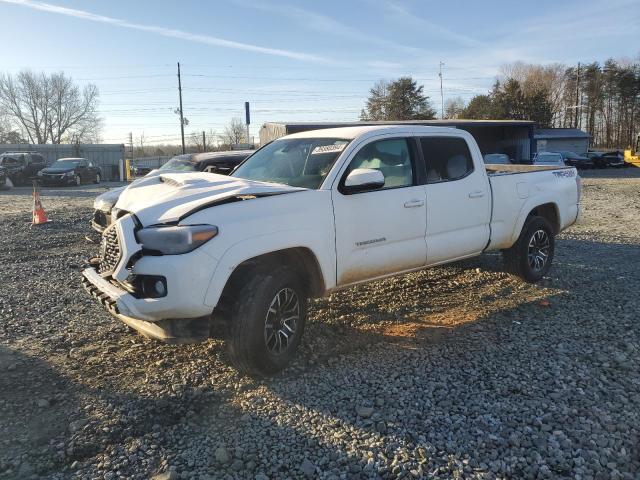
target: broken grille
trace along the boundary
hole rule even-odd
[[[105,273],[112,272],[116,267],[120,259],[121,253],[117,232],[115,226],[113,226],[106,230],[102,236],[100,248],[100,254],[99,273]]]

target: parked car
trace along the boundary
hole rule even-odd
[[[101,169],[91,161],[84,158],[62,158],[53,163],[52,165],[38,172],[39,181],[44,185],[75,185],[79,186],[83,183],[100,183],[102,175]]]
[[[14,185],[24,185],[37,176],[38,172],[47,166],[45,159],[42,155],[34,152],[5,152],[0,155],[0,164],[5,170],[6,175]]]
[[[485,164],[500,164],[507,165],[512,164],[511,160],[507,154],[497,153],[493,153],[489,154],[485,154],[483,158]]]
[[[472,134],[455,128],[380,125],[307,131],[276,139],[253,154],[228,177],[197,172],[168,172],[142,178],[123,192],[114,208],[123,213],[102,235],[100,253],[83,272],[83,284],[114,316],[147,336],[172,343],[201,341],[209,337],[211,322],[225,322],[229,327],[228,345],[231,357],[240,370],[257,375],[268,375],[285,368],[295,354],[305,328],[308,299],[368,281],[472,257],[489,250],[503,251],[506,270],[532,283],[546,276],[553,260],[555,236],[578,220],[580,180],[574,167],[543,168],[527,165],[485,166]]]
[[[133,175],[136,176],[144,176],[151,172],[153,170],[151,167],[145,166],[134,166],[133,169]]]
[[[565,165],[573,166],[580,169],[585,169],[594,168],[594,164],[593,160],[589,158],[585,155],[580,155],[574,152],[566,151],[561,151],[561,152]]]
[[[534,157],[533,165],[559,166],[557,167],[566,166],[562,154],[557,152],[538,152]]]
[[[150,171],[146,175],[152,174],[155,175],[165,172],[174,171],[203,171],[222,174],[228,174],[241,162],[254,152],[253,150],[244,150],[242,151],[226,151],[179,155],[172,158],[159,169]],[[92,228],[100,233],[112,222],[111,211],[116,203],[125,186],[110,190],[100,195],[95,199],[93,207],[94,213],[91,222]]]
[[[253,150],[238,150],[234,151],[209,152],[179,155],[174,157],[162,166],[159,170],[164,171],[170,170],[175,171],[201,171],[228,175],[236,167],[249,156],[256,151]]]
[[[4,167],[0,166],[0,188],[4,188],[5,187],[7,182],[6,181],[7,177],[6,174],[6,170]]]
[[[594,167],[598,168],[621,167],[627,166],[624,159],[624,153],[619,151],[601,152],[591,151],[586,154],[594,163]]]

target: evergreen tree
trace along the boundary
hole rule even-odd
[[[406,120],[425,120],[435,118],[436,111],[431,105],[428,97],[423,94],[423,86],[419,86],[411,77],[403,77],[389,83],[380,81],[372,88],[365,108],[360,115],[361,120],[383,121]]]

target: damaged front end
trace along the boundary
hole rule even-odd
[[[156,250],[148,250],[138,241],[137,234],[143,229],[135,217],[128,213],[105,230],[101,239],[99,256],[90,260],[91,266],[83,271],[83,284],[86,290],[102,304],[114,316],[147,337],[170,343],[191,343],[205,340],[209,335],[209,327],[211,308],[204,304],[204,298],[212,270],[196,268],[210,263],[215,270],[215,260],[202,252],[191,252],[185,255],[164,255]]]

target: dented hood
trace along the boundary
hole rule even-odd
[[[143,226],[178,221],[195,211],[222,203],[226,203],[231,199],[247,196],[266,196],[300,191],[305,189],[281,184],[260,182],[205,172],[182,172],[162,174],[150,177],[145,177],[132,184],[122,192],[115,208],[135,214]]]

